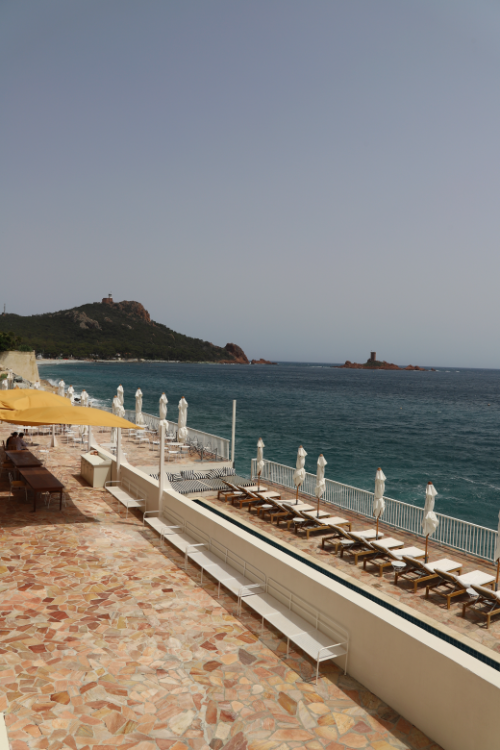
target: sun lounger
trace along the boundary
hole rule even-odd
[[[350,526],[350,522],[346,519],[339,517],[329,516],[317,518],[316,511],[301,512],[299,516],[294,518],[289,525],[294,525],[296,534],[300,532],[304,532],[308,540],[310,534],[318,532],[331,531],[333,527],[344,526]]]
[[[392,566],[393,562],[403,562],[403,555],[407,555],[417,559],[425,556],[425,551],[413,546],[405,548],[387,549],[379,542],[384,540],[374,541],[372,540],[371,544],[378,552],[377,556],[369,559],[366,557],[363,563],[363,567],[366,571],[366,564],[373,564],[379,570],[379,577],[382,577],[385,568]]]
[[[336,555],[343,544],[345,542],[351,544],[353,540],[349,533],[342,526],[334,525],[332,523],[332,529],[335,533],[322,539],[321,546],[322,549],[328,549],[332,546]],[[375,529],[369,529],[357,532],[357,536],[369,540],[373,538],[374,539],[376,535]],[[384,534],[379,532],[378,539],[384,538]]]
[[[403,553],[402,560],[406,564],[406,568],[401,571],[395,571],[395,579],[394,583],[397,584],[400,578],[413,582],[413,590],[416,594],[418,584],[432,580],[437,579],[437,575],[435,571],[436,567],[447,572],[452,572],[456,573],[461,571],[462,564],[446,558],[436,561],[426,563]]]
[[[426,588],[426,598],[429,598],[431,588],[434,593],[445,598],[447,602],[447,609],[450,609],[451,603],[451,599],[465,593],[467,589],[473,585],[484,586],[491,584],[495,581],[495,577],[492,575],[479,570],[475,570],[463,575],[458,576],[442,570],[435,568],[438,579],[435,583],[429,584]]]
[[[486,627],[489,629],[491,618],[497,614],[500,614],[500,591],[494,591],[482,586],[473,584],[471,587],[478,596],[463,604],[462,614],[464,618],[468,609],[486,618]]]
[[[277,520],[278,527],[283,519],[289,529],[290,527],[290,522],[294,519],[292,518],[298,517],[299,513],[296,505],[282,502],[282,504],[284,507],[289,509],[290,514],[288,518],[282,519],[281,518]],[[303,505],[299,510],[313,510],[312,506],[308,505]]]
[[[261,506],[255,506],[249,509],[251,513],[252,511],[257,510],[259,517],[265,519],[267,516],[271,522],[277,521],[277,525],[279,525],[280,521],[286,521],[291,520],[295,515],[290,511],[289,506],[283,504],[282,501],[270,498],[268,503],[266,503]]]
[[[244,506],[242,505],[250,506],[263,504],[264,501],[256,494],[253,487],[244,488],[239,485],[238,490],[242,492],[244,496],[233,497],[231,501],[233,505],[239,504],[238,505],[240,509]]]
[[[314,510],[314,506],[301,502],[297,504],[295,501],[289,500],[283,500],[283,504],[289,506],[291,510],[298,511],[309,511]]]

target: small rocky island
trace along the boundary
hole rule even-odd
[[[370,358],[364,363],[353,363],[347,360],[344,365],[338,366],[332,366],[332,367],[352,369],[396,370],[426,371],[425,368],[419,367],[420,366],[409,365],[405,367],[401,367],[395,364],[384,361],[378,361],[376,358],[376,352],[371,352]]]

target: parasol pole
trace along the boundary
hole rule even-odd
[[[497,560],[497,570],[496,575],[495,590],[498,590],[498,586],[500,574],[500,556]]]
[[[428,559],[428,544],[429,534],[426,535],[425,554],[425,562],[427,565]]]
[[[380,514],[379,514],[376,519],[376,540],[378,540],[379,521],[379,518]]]

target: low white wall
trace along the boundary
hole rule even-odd
[[[435,636],[295,559],[168,488],[163,493],[162,510],[168,517],[169,511],[197,527],[220,544],[228,548],[320,610],[350,632],[350,647],[348,673],[446,750],[496,750],[500,745],[498,730],[497,711],[500,701],[500,673]],[[122,475],[144,491],[150,511],[158,508],[158,482],[131,466],[122,464]]]
[[[34,352],[7,351],[0,353],[0,369],[11,370],[17,375],[22,377],[27,380],[34,382],[39,380],[38,368]]]
[[[201,529],[212,538],[233,551],[326,614],[350,632],[349,673],[357,680],[446,750],[496,750],[500,745],[498,730],[497,712],[500,700],[500,673],[368,599],[314,570],[174,492],[166,490],[162,506],[167,516],[170,509]]]

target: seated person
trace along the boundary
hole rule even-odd
[[[27,449],[27,445],[24,441],[24,433],[16,434],[12,436],[12,441],[10,444],[10,450],[20,451]]]
[[[14,446],[16,441],[18,437],[18,433],[17,432],[13,432],[9,437],[6,442],[6,450],[17,450]]]
[[[25,434],[23,433],[19,433],[18,438],[18,444],[22,447],[18,448],[21,450],[29,448],[28,447],[24,440]]]

